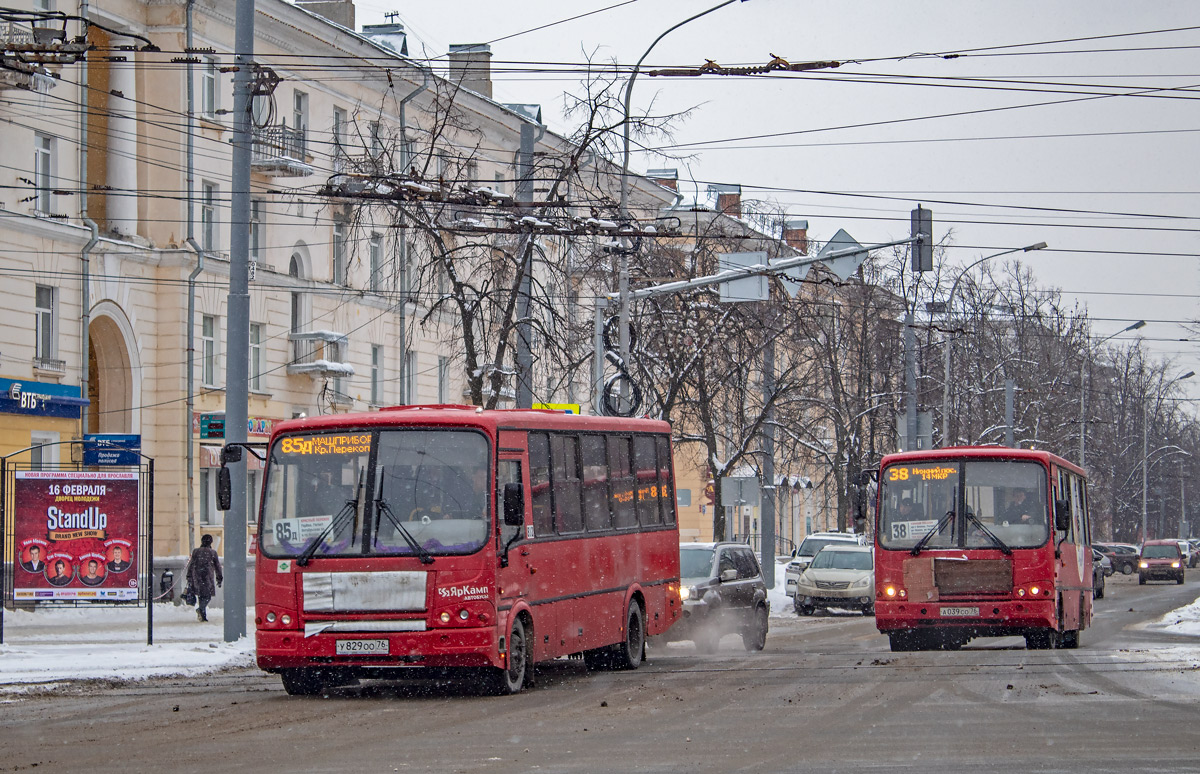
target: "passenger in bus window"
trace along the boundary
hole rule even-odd
[[[909,498],[907,499],[902,499],[899,505],[897,521],[912,521],[921,519],[923,515],[913,499]]]

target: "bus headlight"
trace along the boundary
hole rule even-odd
[[[277,618],[275,611],[271,611],[266,614],[266,621],[269,623],[274,623]]]
[[[884,594],[889,598],[893,598],[897,596],[897,590],[895,586],[891,585],[887,585],[884,589]]]
[[[441,623],[446,624],[450,622],[451,618],[451,615],[448,611],[444,611],[440,614],[439,619]]]
[[[290,626],[292,622],[291,617],[287,614],[283,614],[280,619],[281,624],[284,626]]]
[[[1030,587],[1030,594],[1033,596],[1037,596],[1040,591],[1040,587],[1035,585]]]
[[[469,617],[469,613],[467,609],[464,608],[459,610],[458,616],[460,620],[466,621]]]

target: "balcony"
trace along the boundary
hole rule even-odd
[[[255,129],[254,134],[251,166],[253,171],[272,177],[304,177],[313,174],[313,167],[306,163],[306,132],[302,129],[290,129],[284,123]]]
[[[346,340],[345,334],[327,331],[290,332],[289,337],[292,348],[292,360],[287,366],[287,374],[292,375],[306,375],[313,379],[337,378],[355,375],[354,367],[342,361]]]
[[[64,360],[44,357],[35,357],[33,360],[33,366],[35,370],[46,374],[58,375],[60,376],[66,374],[66,363]]]

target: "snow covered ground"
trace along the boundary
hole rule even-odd
[[[228,644],[223,642],[223,610],[210,607],[208,623],[199,623],[192,608],[159,603],[154,609],[153,645],[147,645],[146,608],[105,607],[85,608],[42,608],[36,611],[4,611],[4,644],[0,645],[0,693],[27,690],[30,686],[89,679],[133,680],[172,675],[196,675],[232,666],[253,665],[253,637]],[[248,626],[253,627],[253,609],[247,611]]]
[[[146,612],[144,608],[44,608],[37,611],[4,611],[4,644],[0,646],[0,693],[13,693],[63,682],[94,679],[133,680],[172,675],[190,676],[253,663],[253,637],[248,637],[229,644],[223,642],[223,609],[210,607],[208,623],[197,623],[193,609],[166,604],[154,606],[154,645],[146,645]],[[1187,657],[1194,657],[1200,647],[1200,599],[1143,626],[1173,634],[1198,637],[1197,647],[1186,646]],[[795,617],[790,600],[784,593],[783,564],[777,565],[776,586],[769,593],[773,617]],[[247,611],[247,623],[253,629],[253,609]]]

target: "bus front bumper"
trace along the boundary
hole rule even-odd
[[[285,668],[330,666],[347,667],[504,667],[504,659],[500,653],[496,627],[490,626],[475,628],[457,628],[412,632],[321,633],[306,637],[303,631],[286,630],[259,630],[256,634],[256,658],[258,667],[269,672]]]
[[[882,632],[934,627],[956,627],[999,630],[1056,627],[1057,617],[1054,600],[993,600],[943,601],[923,603],[888,601],[877,599],[875,608],[877,629]]]

